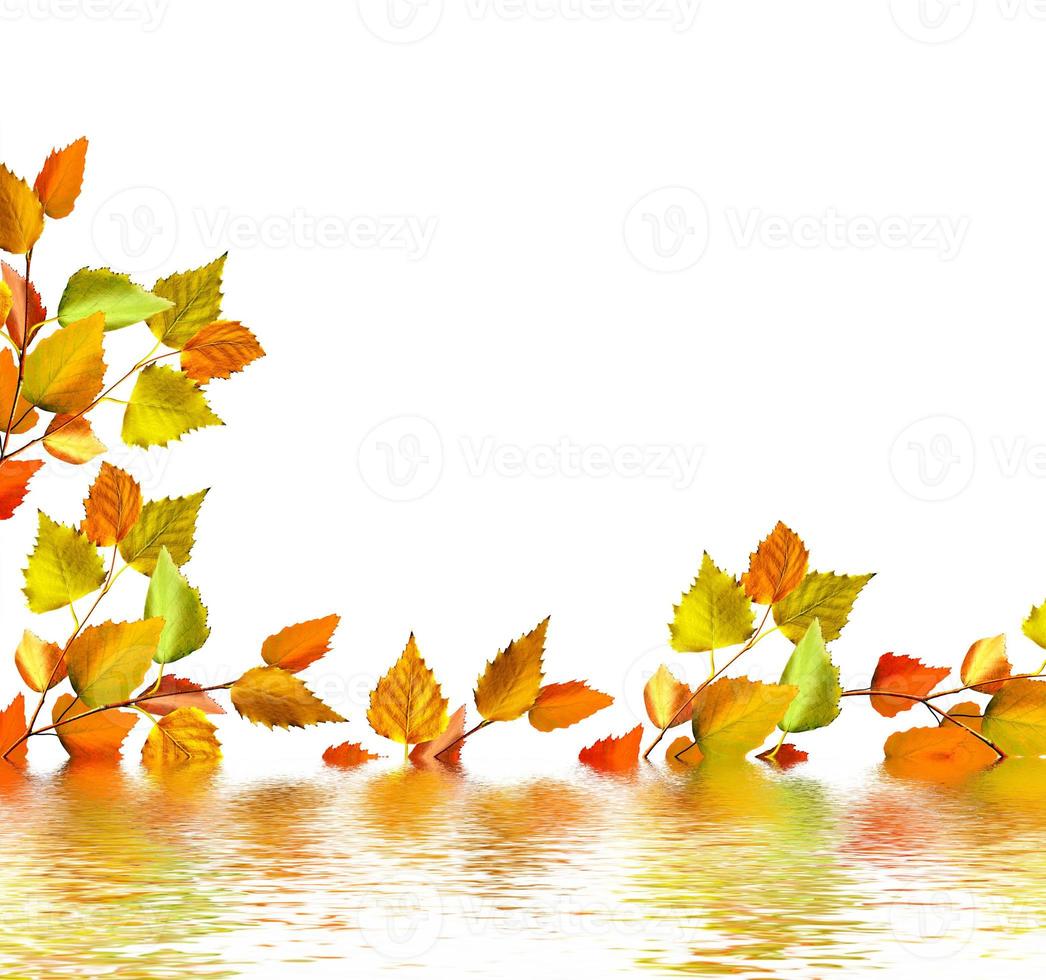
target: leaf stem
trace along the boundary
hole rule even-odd
[[[444,754],[466,739],[480,730],[494,723],[495,722],[485,719],[477,725],[457,738],[446,747],[438,753],[434,757],[438,759]]]

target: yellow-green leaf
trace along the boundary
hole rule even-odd
[[[475,695],[476,704],[480,714],[486,721],[511,721],[521,716],[533,707],[538,698],[543,678],[543,654],[548,621],[547,617],[532,631],[513,641],[490,662],[478,680]]]
[[[144,679],[153,659],[164,624],[162,617],[122,623],[107,622],[97,626],[85,628],[70,645],[66,655],[68,675],[73,689],[84,703],[93,708],[127,700]]]
[[[154,658],[157,663],[168,664],[179,660],[201,648],[209,637],[211,631],[207,625],[207,611],[202,602],[198,590],[190,586],[173,561],[165,546],[161,551],[151,577],[145,605],[145,617],[162,617],[165,623]]]
[[[238,713],[249,721],[273,728],[303,727],[325,722],[342,722],[346,720],[311,693],[299,677],[280,668],[268,666],[254,668],[248,671],[232,686],[230,693],[232,702]]]
[[[208,491],[205,489],[189,496],[178,498],[165,498],[145,503],[135,524],[119,544],[120,553],[124,561],[143,574],[151,576],[155,568],[162,548],[166,548],[176,565],[181,566],[189,559],[195,537],[196,523],[200,507]]]
[[[1042,604],[1033,607],[1022,625],[1023,632],[1030,639],[1042,648],[1046,648],[1046,601]]]
[[[212,412],[201,390],[185,374],[168,367],[151,365],[140,372],[125,412],[121,438],[128,444],[147,448],[154,445],[163,446],[198,428],[224,424],[220,418]]]
[[[218,320],[220,316],[222,299],[222,278],[226,256],[224,254],[208,265],[194,270],[178,273],[157,282],[153,290],[154,295],[170,300],[173,304],[171,308],[150,318],[147,323],[154,335],[168,347],[180,349],[203,327]]]
[[[75,529],[56,523],[40,511],[36,545],[29,558],[25,573],[25,592],[31,612],[42,613],[60,608],[98,589],[103,583],[105,576],[102,558],[94,544],[84,535]]]
[[[1024,756],[1038,756],[1046,754],[1046,682],[1027,679],[1021,679],[1006,682],[991,699],[983,713],[982,733],[1007,755]]]
[[[788,708],[779,726],[783,732],[795,733],[817,729],[828,725],[839,715],[842,692],[839,669],[831,662],[822,634],[819,620],[815,619],[794,649],[781,676],[780,684],[798,687],[799,692]]]
[[[793,686],[767,684],[742,678],[720,678],[701,691],[695,700],[693,719],[694,737],[705,759],[740,758],[759,747],[782,719],[799,689]]]
[[[142,750],[142,763],[149,768],[176,766],[188,763],[213,762],[221,758],[221,748],[215,734],[216,726],[210,722],[203,710],[188,706],[176,709],[159,720],[150,731]]]
[[[674,608],[674,621],[670,624],[671,646],[679,652],[701,652],[721,649],[745,642],[753,633],[754,617],[751,600],[734,577],[719,569],[705,551],[699,573],[691,588]]]
[[[782,633],[795,644],[801,640],[815,618],[819,619],[824,640],[828,642],[838,638],[847,621],[857,596],[874,574],[854,575],[838,575],[834,573],[810,572],[795,590],[772,607],[774,620]]]
[[[106,269],[94,269],[84,268],[75,273],[69,280],[60,301],[58,312],[59,323],[65,325],[99,313],[104,314],[105,331],[116,330],[142,321],[171,308],[173,304],[170,300],[153,295],[130,280],[129,276]]]
[[[68,414],[75,414],[88,408],[102,389],[105,367],[103,351],[104,318],[100,313],[61,328],[39,342],[26,358],[25,373],[22,395],[30,403],[49,412]]]

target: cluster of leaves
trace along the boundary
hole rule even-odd
[[[207,692],[227,690],[240,716],[265,726],[296,727],[343,719],[310,692],[296,673],[327,652],[337,616],[298,624],[268,638],[261,648],[261,663],[233,681],[204,687],[165,672],[168,666],[203,648],[210,634],[204,602],[182,572],[194,546],[197,518],[207,490],[183,497],[144,501],[140,487],[130,474],[104,461],[89,490],[80,526],[66,526],[39,512],[37,540],[24,571],[24,591],[30,611],[40,615],[68,608],[74,627],[64,642],[54,642],[26,629],[14,655],[19,674],[39,699],[28,718],[22,693],[0,715],[0,752],[7,762],[24,765],[31,736],[54,733],[71,757],[115,760],[134,723],[143,715],[153,722],[141,756],[147,764],[160,765],[218,758],[221,751],[208,715],[223,712]],[[165,446],[198,428],[222,424],[207,402],[207,385],[237,373],[265,354],[255,337],[242,323],[221,318],[224,255],[204,267],[163,278],[148,290],[110,269],[80,269],[68,281],[51,318],[31,277],[33,255],[48,219],[64,219],[74,210],[84,175],[88,141],[83,139],[50,154],[32,187],[0,164],[0,250],[24,257],[24,276],[4,261],[0,295],[0,415],[0,521],[10,518],[26,498],[30,483],[49,457],[84,466],[107,451],[91,425],[94,411],[108,401],[123,404],[122,440],[134,447]],[[141,620],[88,624],[110,590],[128,568],[147,578]],[[105,335],[143,322],[153,345],[151,350],[107,385]],[[58,692],[48,724],[39,718],[50,691]],[[134,382],[126,401],[111,397],[115,388]]]

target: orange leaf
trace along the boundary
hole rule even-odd
[[[81,526],[82,532],[96,545],[109,547],[124,539],[138,520],[142,507],[142,496],[140,486],[128,473],[106,462],[102,466],[85,502],[85,518]]]
[[[81,138],[62,150],[52,150],[35,182],[34,188],[47,216],[56,219],[64,218],[71,213],[81,190],[88,142],[86,138]]]
[[[4,165],[0,163],[0,249],[15,254],[24,254],[31,250],[42,233],[44,225],[44,213],[42,205],[36,194],[23,179],[16,176]]]
[[[140,717],[132,712],[112,710],[94,713],[86,717],[60,724],[56,731],[63,748],[75,761],[115,761],[120,758],[122,745],[127,735]],[[52,713],[52,721],[57,724],[61,718],[72,718],[89,710],[85,704],[70,694],[62,694],[55,703]]]
[[[29,481],[42,465],[42,461],[5,460],[0,465],[0,520],[9,519],[21,504],[27,494]]]
[[[799,536],[779,521],[769,536],[762,541],[751,555],[749,569],[742,577],[742,584],[749,597],[760,604],[768,605],[780,601],[797,587],[803,579],[807,570],[809,553]]]
[[[161,680],[158,689],[142,705],[150,714],[164,716],[182,707],[193,707],[207,714],[225,714],[224,709],[206,693],[199,690],[199,685],[192,681],[172,675],[164,675]],[[147,692],[142,693],[148,693],[152,691],[151,685]]]
[[[12,306],[6,320],[7,331],[15,344],[21,347],[24,338],[26,306],[26,279],[4,261],[0,266],[4,282],[12,292]],[[47,312],[35,287],[29,284],[28,288],[29,294],[29,327],[34,327],[47,320]]]
[[[755,757],[774,768],[785,771],[808,760],[808,752],[798,749],[793,743],[782,743],[776,751],[772,749],[760,754]]]
[[[540,689],[538,697],[528,715],[529,721],[534,728],[543,732],[568,727],[585,719],[613,703],[613,697],[588,687],[585,682],[575,681],[546,685]]]
[[[19,394],[12,414],[12,402],[18,389],[18,372],[12,352],[6,348],[0,351],[0,432],[6,429],[8,418],[12,420],[11,433],[21,434],[30,430],[36,425],[39,417],[32,405]]]
[[[955,718],[955,722],[942,717],[940,724],[957,727],[960,725],[977,732],[982,732],[983,719],[980,707],[976,702],[963,701],[946,710],[948,715]]]
[[[298,672],[323,656],[330,648],[331,636],[341,620],[337,614],[304,622],[288,627],[266,639],[262,646],[261,654],[266,663],[294,673]]]
[[[181,368],[186,375],[198,384],[203,385],[214,379],[227,379],[233,374],[241,371],[251,362],[264,356],[265,352],[251,331],[235,321],[219,321],[205,326],[184,345],[181,355]]]
[[[358,743],[345,742],[339,745],[330,747],[323,752],[323,761],[330,765],[348,768],[354,767],[366,762],[379,759],[381,757],[366,750]]]
[[[9,706],[0,713],[0,754],[7,749],[25,733],[27,725],[24,696],[20,693],[14,699]],[[11,752],[6,761],[18,766],[25,766],[27,759],[27,742],[24,742]]]
[[[45,641],[27,629],[23,635],[15,654],[16,666],[23,680],[33,691],[44,692],[61,682],[66,677],[66,668],[62,649],[56,644]]]
[[[582,749],[579,754],[579,760],[584,764],[596,769],[609,772],[621,772],[633,769],[638,763],[643,729],[641,723],[621,737],[607,737],[596,742],[591,746]]]
[[[998,678],[1006,678],[1012,674],[1012,668],[1006,654],[1005,635],[998,636],[977,640],[970,648],[965,657],[960,672],[963,683],[980,692],[993,694],[1005,685],[999,683],[981,683]]]
[[[703,757],[697,745],[691,738],[680,736],[671,743],[665,753],[665,762],[669,767],[678,771],[686,770],[700,763]]]
[[[423,768],[435,762],[451,765],[459,764],[464,741],[466,706],[462,706],[450,716],[448,726],[442,734],[433,740],[416,744],[410,753],[409,758],[412,763]],[[444,751],[453,746],[449,751]]]
[[[929,728],[916,728],[892,734],[886,741],[884,749],[889,769],[897,774],[918,778],[929,778],[941,775],[951,778],[989,766],[995,762],[997,756],[991,748],[957,726],[950,724]]]
[[[661,665],[644,687],[644,699],[649,718],[654,725],[661,729],[691,721],[694,706],[692,689],[677,679],[666,666]],[[687,707],[680,712],[683,705]]]
[[[927,667],[918,659],[886,652],[880,657],[870,685],[872,689],[895,692],[920,698],[930,693],[936,685],[951,672],[946,668]],[[918,702],[907,698],[885,697],[873,695],[870,699],[871,706],[880,714],[886,717],[892,717],[915,706]]]
[[[76,465],[84,464],[105,452],[107,448],[95,435],[89,420],[83,416],[56,415],[51,421],[45,433],[43,444],[45,449],[53,456],[61,461]]]

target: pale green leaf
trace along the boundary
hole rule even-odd
[[[796,644],[781,676],[780,684],[798,687],[799,693],[791,703],[778,727],[783,731],[793,733],[813,730],[828,725],[839,715],[842,690],[839,680],[839,669],[832,664],[822,634],[819,620],[815,618],[801,640]]]
[[[166,547],[162,547],[150,582],[145,605],[145,617],[163,617],[165,624],[153,659],[158,663],[172,663],[200,649],[209,637],[210,631],[207,625],[207,611],[202,602],[198,590],[190,586],[175,564]]]
[[[122,328],[145,320],[171,308],[173,304],[170,300],[154,295],[131,281],[128,275],[115,273],[108,269],[95,269],[83,268],[69,279],[59,304],[58,317],[62,325],[83,319],[97,312],[104,314],[106,331]]]

